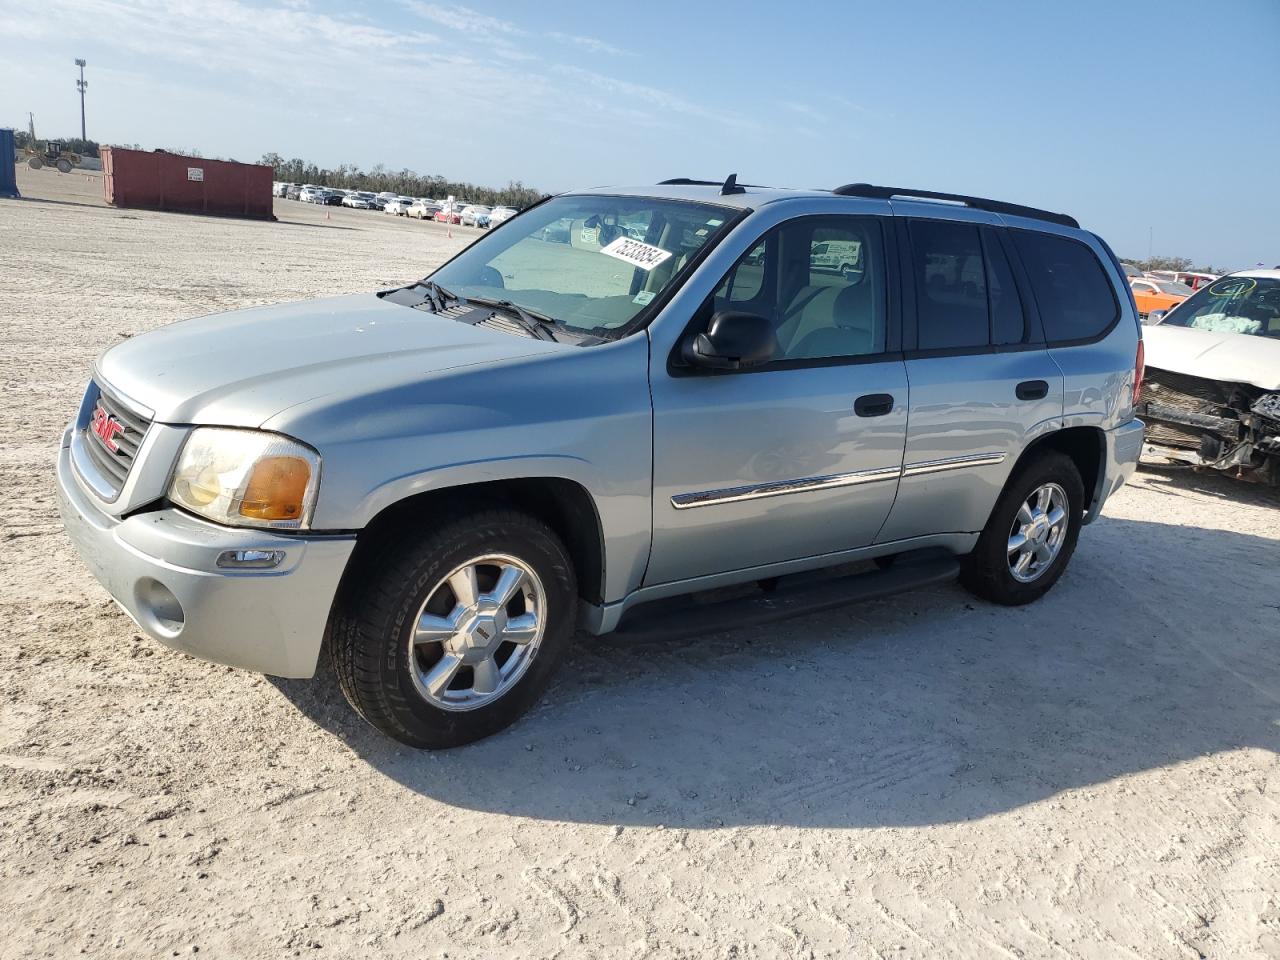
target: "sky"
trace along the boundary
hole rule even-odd
[[[517,180],[550,192],[603,184],[652,183],[675,175],[807,188],[857,181],[986,196],[1070,213],[1106,238],[1121,256],[1176,255],[1231,268],[1280,263],[1280,0],[920,0],[769,3],[653,0],[641,4],[470,0],[468,6],[419,0],[182,0],[0,0],[0,124],[24,128],[31,110],[39,137],[73,136],[80,127],[73,59],[86,58],[88,135],[99,141],[194,149],[205,155],[255,161],[269,151],[330,166],[382,164],[489,186]]]

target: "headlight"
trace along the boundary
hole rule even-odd
[[[174,503],[216,522],[230,525],[293,529],[307,528],[309,524],[318,486],[321,462],[315,450],[285,436],[256,430],[204,427],[193,430],[183,446],[170,486],[169,497]]]

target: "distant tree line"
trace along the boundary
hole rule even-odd
[[[1231,268],[1224,268],[1211,265],[1194,266],[1191,258],[1167,256],[1155,256],[1144,259],[1125,259],[1124,261],[1144,271],[1159,270],[1182,272],[1187,271],[1222,275],[1232,272]]]
[[[353,164],[343,164],[332,170],[296,158],[288,160],[273,152],[265,154],[259,162],[272,167],[276,181],[379,192],[388,191],[407,196],[440,198],[452,195],[490,205],[502,204],[522,209],[540,200],[545,194],[518,181],[512,181],[502,188],[486,187],[470,183],[452,181],[442,176],[421,174],[407,169],[392,171],[379,164],[366,171]]]

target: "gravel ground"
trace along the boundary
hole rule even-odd
[[[1280,498],[1252,486],[1188,473],[1141,474],[1084,534],[1071,568],[1049,598],[1024,609],[997,609],[948,586],[773,626],[645,645],[582,639],[544,702],[512,730],[469,748],[436,755],[403,750],[354,719],[330,677],[284,682],[191,660],[145,640],[86,573],[60,530],[51,493],[55,444],[98,353],[119,339],[186,316],[261,303],[366,289],[420,275],[474,234],[375,214],[277,201],[278,223],[239,222],[105,208],[97,177],[20,170],[24,202],[0,201],[0,378],[3,408],[0,599],[0,956],[416,957],[902,957],[1280,958],[1280,570]]]

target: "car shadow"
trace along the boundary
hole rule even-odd
[[[1252,747],[1280,753],[1280,656],[1280,576],[1273,539],[1167,524],[1109,518],[1085,530],[1070,570],[1047,597],[1022,609],[985,605],[954,584],[775,624],[668,642],[580,637],[540,705],[512,729],[469,747],[433,754],[401,747],[358,720],[327,671],[310,681],[273,680],[278,690],[315,723],[342,740],[375,771],[416,792],[455,806],[531,818],[602,824],[696,828],[754,824],[833,827],[900,826],[974,820],[1080,788],[1225,751]]]

